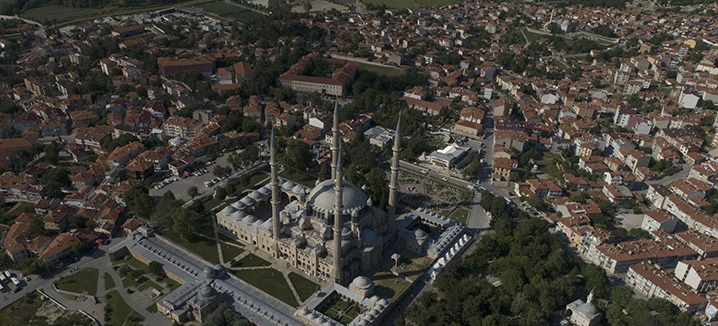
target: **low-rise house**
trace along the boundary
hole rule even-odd
[[[69,218],[77,212],[76,208],[65,204],[61,204],[49,212],[43,217],[44,227],[46,230],[59,231],[61,232],[66,230],[68,226],[68,222]]]
[[[131,159],[137,156],[145,150],[144,145],[139,142],[135,141],[125,145],[117,148],[108,156],[107,160],[110,167],[118,167],[123,166]]]
[[[41,254],[37,256],[38,261],[48,264],[53,264],[59,260],[63,258],[72,254],[72,249],[76,244],[82,243],[78,239],[69,233],[61,233],[53,239],[53,240]]]
[[[632,194],[629,189],[623,186],[614,186],[610,184],[607,184],[603,186],[602,192],[610,201],[614,203],[627,200],[633,198]]]

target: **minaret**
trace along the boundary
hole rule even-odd
[[[331,149],[332,153],[331,172],[331,178],[334,180],[336,176],[337,162],[338,157],[337,152],[339,148],[339,140],[340,136],[339,129],[339,110],[338,101],[335,101],[335,105],[333,115],[333,124],[332,129],[333,139]]]
[[[271,198],[272,214],[273,236],[275,240],[275,245],[279,241],[281,224],[279,216],[281,199],[280,198],[280,188],[278,180],[278,175],[277,150],[274,129],[272,129],[270,144],[270,164],[271,176],[272,196]],[[277,250],[274,254],[278,254]]]
[[[396,128],[395,133],[393,149],[392,148],[393,154],[391,164],[391,170],[389,190],[388,207],[388,218],[392,225],[395,217],[396,207],[396,200],[398,189],[399,167],[399,155],[401,147],[401,142],[400,125],[401,121],[399,116]]]
[[[339,284],[341,284],[342,278],[341,272],[342,272],[341,246],[342,216],[342,199],[343,191],[342,176],[341,155],[339,151],[337,160],[334,190],[335,190],[334,227],[334,281]]]

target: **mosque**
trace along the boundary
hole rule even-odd
[[[339,143],[339,108],[335,106],[333,120],[332,167],[332,179],[318,182],[313,189],[278,177],[277,146],[273,132],[271,137],[270,150],[271,181],[267,184],[218,212],[216,218],[220,232],[232,237],[247,246],[254,246],[275,258],[283,260],[310,276],[346,285],[359,275],[365,274],[377,267],[395,238],[394,219],[398,187],[400,140],[400,128],[397,122],[391,166],[390,190],[387,213],[374,206],[362,189],[343,179]]]

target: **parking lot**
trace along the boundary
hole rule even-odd
[[[199,165],[198,170],[206,170],[207,172],[200,175],[190,175],[186,177],[176,177],[172,176],[165,179],[170,179],[174,181],[167,183],[162,187],[157,190],[153,187],[149,189],[149,195],[159,197],[163,195],[168,191],[172,191],[176,198],[183,201],[188,201],[191,199],[186,190],[193,186],[197,187],[198,191],[198,197],[212,195],[215,187],[226,185],[227,180],[220,180],[217,184],[208,185],[212,181],[220,178],[214,175],[213,170],[216,166],[231,167],[227,160],[228,156],[232,152],[228,152],[218,157],[211,162],[215,162],[209,166]],[[233,177],[255,168],[264,162],[261,160],[254,164],[233,172],[228,178],[229,180]],[[196,170],[190,170],[193,172]]]

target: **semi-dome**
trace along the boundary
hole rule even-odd
[[[362,289],[368,289],[372,284],[371,280],[368,278],[364,276],[358,276],[353,280],[352,285],[353,285],[357,288]]]
[[[203,271],[203,274],[206,279],[211,279],[215,277],[216,270],[211,267],[207,266]]]
[[[310,193],[308,199],[308,204],[315,209],[322,212],[333,212],[335,204],[335,199],[334,180],[325,180],[317,185]],[[348,181],[342,181],[343,188],[342,197],[342,210],[345,211],[351,210],[356,208],[361,209],[366,206],[367,198],[364,192]]]
[[[210,301],[217,295],[217,293],[213,288],[208,285],[205,285],[205,286],[201,291],[200,295],[203,300]]]
[[[425,240],[428,236],[426,232],[421,229],[417,229],[415,232],[415,236],[417,240]]]

